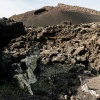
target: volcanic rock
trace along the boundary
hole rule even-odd
[[[1,20],[0,18],[0,47],[2,47],[7,46],[7,45],[10,41],[10,40],[18,37],[25,34],[25,29],[22,22],[15,22],[12,20],[6,18],[2,18]]]
[[[25,89],[31,94],[36,93],[39,95],[42,93],[42,95],[47,97],[52,100],[53,99],[58,99],[62,94],[63,98],[66,94],[69,99],[71,96],[76,94],[77,90],[77,89],[81,84],[81,78],[78,76],[89,70],[92,77],[92,74],[97,75],[100,71],[100,65],[99,67],[100,61],[100,47],[99,43],[100,33],[100,22],[91,22],[93,23],[78,24],[76,25],[72,24],[68,24],[62,23],[58,25],[49,26],[45,27],[38,27],[36,28],[32,27],[26,28],[27,34],[21,36],[10,41],[7,46],[3,48],[1,58],[1,62],[3,73],[6,77],[6,78],[9,77],[12,82],[25,90]],[[32,88],[31,84],[33,84]],[[51,96],[54,95],[53,97]],[[39,93],[40,90],[40,94]]]

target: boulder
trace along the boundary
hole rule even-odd
[[[2,47],[7,46],[7,45],[10,41],[10,40],[18,37],[22,35],[26,34],[23,23],[21,22],[15,22],[12,20],[5,18],[1,19],[0,20],[0,34],[1,32],[0,37],[0,47]]]

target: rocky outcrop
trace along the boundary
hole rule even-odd
[[[51,99],[52,95],[54,95],[52,99],[72,98],[76,95],[77,89],[81,84],[81,79],[79,76],[86,74],[86,71],[90,73],[89,75],[91,76],[99,74],[100,70],[99,62],[100,58],[99,56],[100,54],[100,50],[99,52],[100,46],[99,40],[100,36],[100,23],[98,22],[83,24],[74,25],[68,22],[64,23],[57,25],[44,27],[40,27],[36,28],[32,27],[26,28],[27,34],[21,36],[17,38],[11,40],[7,47],[3,48],[1,59],[3,73],[5,77],[9,77],[13,84],[17,83],[18,86],[23,89],[27,91],[31,94],[36,93],[37,95],[39,91],[43,94],[44,98],[49,99],[47,98]],[[32,86],[30,85],[33,84]]]
[[[12,20],[6,18],[2,18],[1,20],[0,18],[0,47],[2,47],[7,46],[7,45],[10,41],[10,40],[18,37],[25,34],[25,30],[22,22],[15,22]]]

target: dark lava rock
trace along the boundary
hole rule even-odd
[[[100,72],[100,22],[95,22],[91,23],[74,25],[72,24],[66,24],[67,22],[66,23],[62,23],[58,25],[44,27],[40,27],[36,28],[32,27],[26,28],[27,34],[21,36],[10,41],[10,42],[2,51],[1,58],[2,70],[6,77],[7,78],[9,77],[12,83],[16,84],[22,89],[24,89],[24,91],[28,91],[32,96],[34,92],[34,97],[36,96],[43,97],[43,100],[47,99],[50,100],[60,100],[57,98],[63,99],[72,97],[73,95],[75,96],[77,92],[77,88],[81,85],[81,77],[78,76],[81,76],[87,70],[89,70],[92,74],[94,69],[98,72]]]
[[[10,40],[18,37],[25,34],[25,30],[22,22],[15,22],[12,20],[6,18],[2,18],[1,20],[0,18],[0,47],[2,47],[7,46],[7,45],[10,41]]]

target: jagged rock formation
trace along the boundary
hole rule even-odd
[[[86,8],[76,6],[72,6],[61,4],[59,4],[55,7],[47,6],[39,9],[37,10],[32,11],[17,15],[12,16],[11,19],[16,20],[14,21],[19,21],[23,22],[25,26],[30,27],[28,26],[33,26],[35,27],[40,26],[42,27],[50,25],[55,25],[59,24],[63,21],[72,21],[73,24],[77,24],[89,22],[99,22],[100,20],[100,12]]]
[[[99,31],[100,23],[88,23],[88,24],[70,25],[62,24],[55,26],[49,26],[45,28],[40,27],[35,29],[31,29],[33,30],[32,33],[37,33],[37,40],[42,44],[43,48],[41,48],[41,52],[40,53],[43,58],[46,57],[45,60],[45,64],[46,62],[46,58],[49,59],[47,63],[49,63],[49,61],[50,59],[52,63],[57,62],[63,63],[68,59],[70,59],[70,63],[74,63],[78,62],[78,64],[81,64],[87,67],[88,65],[99,70],[99,58],[100,51],[99,53],[100,46],[99,42],[100,38],[99,35]],[[31,33],[31,37],[33,36]],[[94,60],[95,58],[95,62]]]
[[[10,41],[12,39],[19,37],[21,35],[25,34],[25,29],[22,22],[15,22],[12,20],[6,18],[2,18],[1,20],[0,18],[0,48],[5,47],[3,46],[7,46],[7,45]]]
[[[97,75],[100,71],[100,23],[98,22],[83,24],[74,25],[69,22],[65,22],[58,25],[43,27],[33,28],[35,27],[26,28],[26,30],[28,34],[24,35],[12,40],[11,41],[8,45],[8,46],[3,49],[2,54],[2,61],[1,59],[2,66],[5,76],[9,75],[9,76],[13,83],[15,83],[15,79],[21,88],[22,87],[23,89],[27,88],[27,89],[32,95],[32,92],[39,91],[43,92],[44,99],[51,99],[51,98],[53,94],[53,99],[60,99],[69,98],[73,95],[75,96],[76,90],[77,92],[77,87],[81,84],[79,76],[80,74],[84,74],[86,71],[90,71],[90,75],[95,74],[93,75]],[[32,60],[31,63],[29,59],[28,64],[26,60],[25,60],[27,58]],[[31,87],[30,83],[34,83],[33,87]],[[37,62],[35,58],[35,57],[38,57]],[[36,75],[37,77],[37,83],[36,80]],[[74,98],[78,98],[77,96]],[[30,81],[33,80],[35,81]]]

